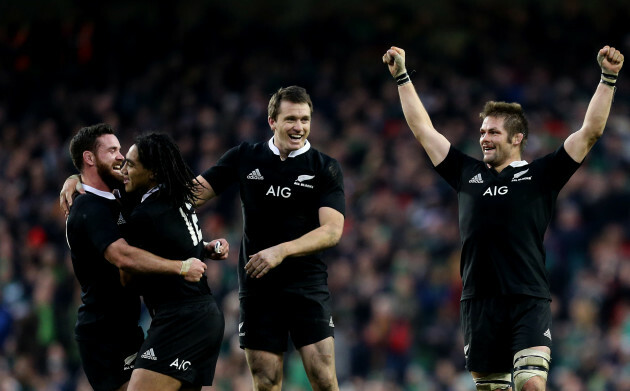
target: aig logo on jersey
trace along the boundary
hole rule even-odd
[[[487,195],[491,196],[504,195],[508,193],[508,187],[506,186],[491,186],[493,187],[489,187],[484,191],[483,196],[487,196]]]
[[[287,187],[275,186],[271,185],[265,195],[270,195],[275,197],[279,197],[288,198],[291,196],[291,189]]]
[[[175,367],[176,369],[185,371],[191,366],[191,362],[183,359],[180,362],[179,358],[177,358],[168,366],[171,367]]]

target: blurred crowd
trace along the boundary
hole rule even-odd
[[[68,153],[68,140],[81,127],[103,121],[116,127],[125,153],[136,133],[153,130],[171,133],[193,171],[199,173],[213,165],[225,151],[243,141],[266,141],[272,134],[266,122],[268,97],[280,87],[298,83],[310,92],[315,108],[309,140],[313,146],[337,159],[343,168],[347,203],[346,227],[340,244],[326,253],[335,319],[336,357],[340,386],[344,391],[473,390],[475,385],[464,368],[463,345],[459,329],[460,247],[455,193],[435,172],[403,120],[395,83],[380,58],[393,43],[406,49],[408,69],[435,125],[454,145],[479,158],[478,114],[488,99],[521,102],[531,125],[525,157],[528,161],[556,149],[569,133],[580,128],[588,102],[599,80],[596,51],[607,43],[630,55],[630,35],[622,30],[630,5],[615,0],[605,7],[586,1],[520,1],[508,9],[493,1],[428,1],[422,7],[411,1],[348,2],[345,6],[306,1],[245,1],[239,6],[212,2],[144,7],[133,3],[81,4],[65,0],[54,6],[41,1],[39,12],[9,3],[0,15],[0,391],[88,391],[72,334],[81,291],[74,277],[65,236],[65,219],[59,207],[59,191],[65,178],[75,172]],[[552,362],[548,390],[630,390],[630,69],[623,68],[606,132],[562,192],[545,243],[553,297]],[[238,339],[237,253],[242,229],[238,189],[232,189],[198,212],[205,238],[227,237],[233,250],[226,262],[208,262],[209,285],[226,315],[225,336],[213,390],[251,390],[251,380]],[[297,352],[289,352],[283,390],[309,390]]]

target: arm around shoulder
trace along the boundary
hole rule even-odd
[[[201,175],[196,176],[197,186],[197,190],[196,194],[197,198],[195,203],[195,207],[200,207],[204,205],[207,201],[215,197],[216,194],[209,182]]]

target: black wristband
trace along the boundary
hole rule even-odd
[[[402,86],[403,85],[411,82],[410,75],[406,72],[404,72],[396,77],[395,79],[398,86]]]
[[[613,74],[609,74],[602,71],[601,76],[600,82],[612,87],[615,87],[616,81],[617,83],[617,78],[618,76]]]

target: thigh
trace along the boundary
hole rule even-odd
[[[127,342],[113,341],[77,341],[80,356],[85,374],[93,389],[97,391],[109,391],[118,389],[130,379],[134,365],[135,358],[143,340],[143,331],[138,327],[135,337],[129,338]]]
[[[332,316],[330,294],[327,286],[312,287],[304,288],[298,291],[287,294],[287,299],[289,306],[286,312],[287,320],[289,324],[290,335],[294,345],[298,349],[307,345],[315,344],[328,338],[334,337],[334,324]]]
[[[140,368],[136,368],[133,372],[127,391],[151,391],[155,390],[168,391],[178,391],[183,383],[179,380],[169,376],[149,370]]]
[[[249,349],[245,349],[245,352],[248,365],[252,374],[256,378],[263,378],[272,380],[273,383],[276,383],[282,379],[284,353],[278,353],[260,350]]]
[[[460,307],[461,325],[464,338],[464,351],[466,359],[466,367],[468,371],[481,373],[512,372],[512,358],[513,354],[511,348],[512,344],[511,327],[509,323],[509,306],[506,300],[499,298],[486,298],[482,299],[470,299],[462,301]]]
[[[176,379],[188,386],[200,386],[212,384],[224,330],[224,319],[213,298],[211,301],[184,304],[174,309],[159,309],[152,320],[147,337],[140,350],[136,364],[136,368],[144,369]]]
[[[298,349],[302,359],[305,370],[309,377],[313,374],[324,373],[335,374],[335,362],[334,339],[333,337],[329,337],[312,344],[306,345]]]
[[[285,318],[287,307],[286,299],[280,295],[259,295],[255,296],[240,297],[240,312],[238,328],[240,347],[244,349],[249,349],[253,351],[262,351],[278,353],[285,352],[288,346],[288,325]]]

